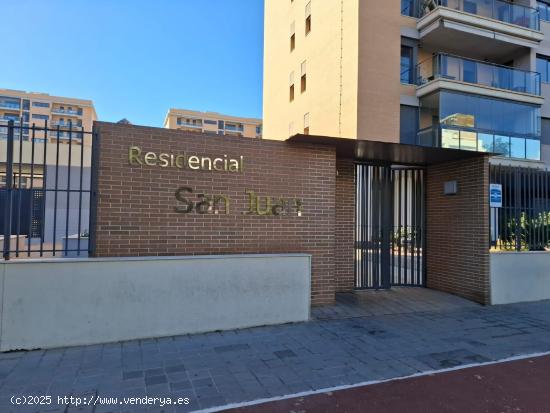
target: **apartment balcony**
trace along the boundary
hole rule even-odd
[[[198,130],[202,129],[203,126],[201,122],[201,124],[188,122],[184,122],[178,121],[177,124],[178,126],[182,126],[182,127],[198,129]]]
[[[6,124],[10,121],[14,121],[14,124],[18,124],[20,122],[20,118],[18,117],[4,116],[0,116],[0,122],[4,124]]]
[[[544,99],[541,95],[541,77],[539,73],[479,61],[446,54],[437,54],[418,64],[416,70],[417,97],[422,97],[443,89],[510,100],[538,105],[544,104]]]
[[[484,152],[495,153],[502,157],[520,160],[540,161],[541,157],[541,143],[539,139],[533,137],[511,136],[507,134],[496,133],[492,131],[482,130],[472,128],[442,125],[428,127],[420,130],[417,135],[417,145],[435,147],[439,147]]]
[[[243,132],[244,128],[243,125],[230,125],[226,124],[225,126],[225,130],[227,131],[242,132]]]
[[[524,47],[532,48],[538,46],[543,39],[543,34],[540,30],[540,18],[538,10],[523,5],[502,0],[420,0],[417,26],[422,42],[435,50],[444,50],[450,46],[459,53],[473,53],[493,59],[506,56]]]
[[[71,129],[72,130],[82,130],[82,125],[72,124],[74,123],[60,122],[51,122],[49,125],[50,128],[54,128],[54,129],[58,127],[63,130]]]
[[[4,101],[0,101],[0,109],[4,109],[13,110],[19,111],[21,107],[19,102]]]
[[[50,130],[48,134],[51,138],[59,138],[59,140],[81,140],[83,136],[83,133],[79,131],[75,130],[71,130],[70,132],[66,130]]]
[[[57,108],[52,108],[52,110],[51,110],[53,114],[57,114],[69,116],[82,116],[83,113],[82,110],[73,110]]]

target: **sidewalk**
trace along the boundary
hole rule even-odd
[[[263,404],[224,411],[228,413],[277,413],[286,412],[317,413],[357,413],[372,412],[383,413],[468,412],[472,413],[511,412],[546,412],[550,410],[550,395],[547,390],[550,379],[550,356],[541,357],[469,368],[420,377],[394,381]]]
[[[190,336],[183,336],[81,347],[0,354],[0,412],[118,412],[139,410],[125,405],[79,407],[51,406],[20,408],[10,405],[10,397],[15,394],[65,396],[150,396],[190,397],[191,404],[175,408],[171,406],[151,408],[147,411],[165,412],[186,411],[363,382],[406,376],[419,372],[502,359],[510,356],[550,351],[550,301],[536,303],[491,307],[475,306],[457,309],[312,321],[305,323]]]

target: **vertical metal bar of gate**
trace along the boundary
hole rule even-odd
[[[14,121],[10,120],[8,123],[7,146],[6,163],[6,210],[4,213],[4,231],[3,258],[8,261],[10,257],[10,250],[12,227],[13,192],[13,154],[14,132]]]

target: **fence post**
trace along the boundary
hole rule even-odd
[[[514,194],[515,198],[514,215],[516,224],[515,227],[515,247],[516,251],[521,251],[521,245],[522,247],[521,238],[521,210],[523,205],[521,203],[521,185],[523,184],[521,170],[514,169]]]
[[[10,120],[8,123],[7,146],[6,171],[6,187],[7,191],[6,208],[4,212],[4,230],[3,257],[6,261],[10,259],[10,248],[12,220],[13,186],[13,153],[14,131],[14,121]]]
[[[101,134],[100,130],[95,123],[92,130],[92,151],[91,166],[90,189],[90,202],[89,225],[89,232],[88,255],[90,257],[96,257],[97,240],[96,236],[97,216],[97,211],[99,199],[98,189],[98,185],[100,161],[100,156]]]

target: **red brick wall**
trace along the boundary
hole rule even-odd
[[[355,217],[355,165],[353,161],[344,160],[338,159],[336,163],[337,174],[336,179],[336,233],[335,268],[336,290],[340,292],[352,291],[355,287],[354,274],[354,247],[355,231],[354,227]]]
[[[461,161],[427,167],[427,287],[448,292],[485,304],[490,304],[489,277],[489,213],[488,198],[489,178],[488,160],[484,158],[472,160]],[[445,181],[458,181],[458,194],[453,196],[443,195]]]
[[[336,156],[333,148],[292,144],[280,142],[200,134],[172,130],[97,122],[94,126],[100,137],[97,185],[98,190],[96,238],[96,256],[143,256],[296,252],[312,254],[312,304],[330,303],[334,300],[335,282],[335,176]],[[245,168],[243,173],[220,172],[145,166],[130,166],[128,162],[128,148],[135,145],[146,151],[196,154],[214,157],[225,154],[231,157],[245,156]],[[174,211],[176,205],[175,190],[183,185],[193,188],[195,193],[222,194],[231,197],[230,214],[181,214]],[[248,197],[245,190],[254,190],[258,195],[302,199],[304,215],[276,216],[247,215]]]

